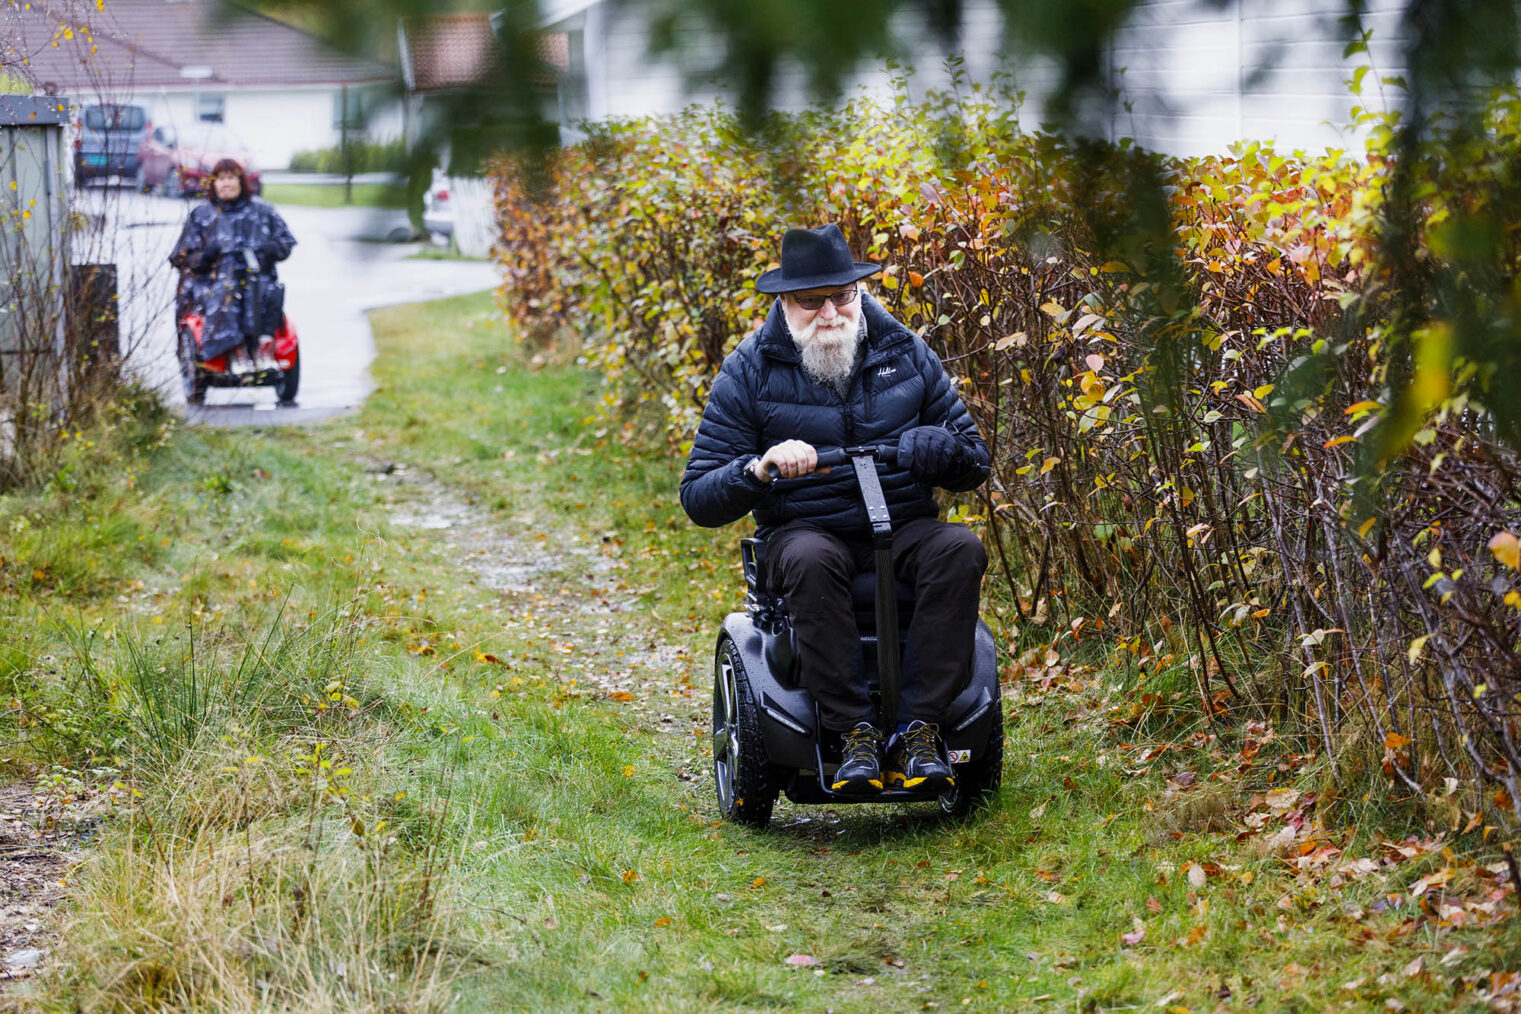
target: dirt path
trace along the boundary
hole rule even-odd
[[[98,818],[96,801],[75,799],[66,789],[61,794],[37,795],[32,784],[20,783],[0,788],[0,999],[16,981],[30,978],[42,972],[55,941],[57,905],[65,898],[67,873],[83,858],[79,848],[92,834]]]
[[[438,551],[471,576],[470,582],[500,595],[485,608],[502,617],[504,624],[534,631],[543,648],[559,658],[555,667],[562,682],[575,682],[574,691],[594,699],[606,698],[624,704],[652,729],[678,738],[667,754],[683,781],[698,782],[707,773],[692,761],[690,742],[709,733],[708,701],[694,685],[707,660],[693,658],[686,646],[663,642],[633,615],[643,590],[627,586],[616,542],[556,529],[549,519],[525,513],[502,520],[429,476],[389,463],[376,463],[368,469],[385,492],[391,523],[404,530],[433,533]]]

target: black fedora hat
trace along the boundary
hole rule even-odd
[[[847,285],[881,271],[881,265],[855,261],[841,230],[832,223],[815,229],[792,228],[784,234],[781,247],[781,267],[762,273],[755,283],[761,293],[777,294],[817,288]]]

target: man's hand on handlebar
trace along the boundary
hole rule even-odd
[[[813,446],[801,440],[787,440],[773,446],[751,464],[751,472],[760,482],[769,483],[775,477],[791,479],[799,478],[815,471],[818,463],[817,452]],[[769,470],[774,467],[777,473],[774,477]]]

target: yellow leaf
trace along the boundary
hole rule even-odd
[[[1360,538],[1366,538],[1369,532],[1377,521],[1377,518],[1369,518],[1359,527],[1358,532]]]
[[[1397,750],[1402,749],[1413,741],[1408,737],[1393,732],[1389,732],[1384,738],[1384,745],[1391,750]]]
[[[1060,462],[1060,457],[1053,456],[1045,458],[1040,470],[1040,474],[1044,475],[1050,471],[1056,464]]]
[[[1422,635],[1412,640],[1407,651],[1407,658],[1409,662],[1413,664],[1420,656],[1424,646],[1430,635]]]
[[[1495,535],[1489,542],[1488,546],[1497,561],[1512,569],[1521,569],[1521,539],[1514,532],[1505,531]]]
[[[760,888],[766,883],[766,878],[762,876],[755,878],[752,882],[752,887]]]
[[[1331,438],[1323,443],[1323,447],[1329,449],[1343,444],[1357,441],[1358,437],[1351,435],[1342,435]]]
[[[1507,593],[1504,599],[1505,604],[1517,609],[1521,609],[1521,592],[1513,590]]]
[[[1356,403],[1344,409],[1344,415],[1350,415],[1361,412],[1381,409],[1383,407],[1379,403],[1369,400],[1364,400]]]

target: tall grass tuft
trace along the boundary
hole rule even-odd
[[[75,635],[67,680],[69,707],[55,707],[47,717],[63,734],[109,758],[120,771],[117,819],[106,824],[105,841],[82,869],[55,971],[61,989],[83,1008],[131,1011],[186,1007],[228,1010],[441,1010],[452,970],[469,958],[451,924],[448,851],[443,847],[448,802],[434,802],[424,812],[408,798],[407,772],[390,769],[395,734],[405,732],[405,714],[364,670],[365,647],[345,608],[331,608],[306,625],[292,621],[283,603],[242,642],[221,629],[194,628],[152,640]],[[415,833],[397,835],[398,821]]]

